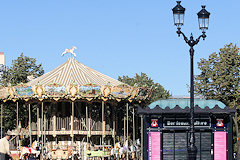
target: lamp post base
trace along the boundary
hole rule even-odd
[[[187,150],[188,150],[188,160],[196,160],[197,152],[197,148],[194,144],[194,146],[189,146]]]

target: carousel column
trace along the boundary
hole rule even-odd
[[[105,121],[104,108],[104,104],[105,106],[104,101],[102,101],[102,144],[104,145],[105,131]]]
[[[74,132],[73,134],[74,126],[74,102],[72,102],[72,110],[71,123],[71,130],[72,144],[72,160],[73,160],[74,156],[73,158],[73,150],[74,136]]]
[[[46,112],[44,115],[44,140],[43,143],[45,148],[46,140],[46,126],[47,128],[46,123],[47,119],[46,118]]]
[[[115,106],[112,107],[112,112],[113,126],[113,134],[112,132],[113,139],[113,143],[115,146],[115,138],[116,124],[116,113]]]
[[[124,137],[123,142],[127,141],[126,140],[126,116],[124,114]]]
[[[133,104],[133,142],[135,142],[135,109]]]
[[[128,129],[129,128],[128,125],[128,121],[129,117],[128,116],[128,112],[129,104],[127,102],[126,106],[126,110],[127,114],[126,112],[127,116],[127,132],[126,136],[127,140],[126,139],[127,145],[126,143],[127,149],[127,160],[128,160],[129,156],[128,158],[128,138],[129,134]]]
[[[44,137],[44,131],[43,118],[44,120],[43,115],[44,104],[42,101],[41,106],[41,138],[42,144],[41,149],[42,151],[41,152],[43,157],[43,148],[44,144],[43,146],[44,139],[43,141]]]
[[[141,160],[143,160],[143,115],[141,115]]]
[[[114,136],[119,135],[118,127],[119,119],[118,121],[119,115],[117,112],[117,105],[115,108],[115,129],[116,135]],[[120,140],[118,139],[117,139],[118,141]],[[114,145],[115,145],[115,144],[114,143]]]
[[[37,104],[37,140],[39,143],[39,135],[38,137],[39,133],[39,106]]]
[[[3,104],[1,104],[1,139],[3,135],[3,128],[2,130],[3,126]]]
[[[92,130],[91,122],[92,118],[91,120],[91,113],[92,115],[91,110],[91,105],[89,103],[88,107],[89,109],[89,113],[88,117],[89,116],[88,120],[89,132],[88,134],[90,139],[91,136],[91,128]]]
[[[19,119],[18,121],[19,114],[18,116],[19,113],[18,111],[19,109],[19,105],[17,100],[16,107],[16,114],[17,112],[16,119],[16,128],[17,130],[18,132],[19,131],[19,122],[18,123]],[[16,143],[17,148],[17,152],[19,149],[18,147],[19,143],[19,132],[18,133],[17,131]],[[19,155],[17,153],[17,160],[19,159]]]
[[[17,100],[16,107],[16,115],[17,113],[16,118],[16,127],[17,129],[19,122],[18,124],[18,119],[19,115],[18,117],[19,111],[18,113],[19,108],[18,110],[19,107],[18,102]]]
[[[57,106],[57,103],[52,104],[54,105],[54,109],[53,113],[54,111],[53,115],[54,113],[53,118],[53,137],[56,137],[56,123],[57,125],[56,120],[56,112],[57,108],[56,110]]]
[[[86,102],[86,119],[87,133],[87,142],[88,144],[89,131],[88,118],[88,107]]]
[[[32,143],[32,133],[31,120],[31,106],[29,103],[29,130],[30,142],[30,146]]]

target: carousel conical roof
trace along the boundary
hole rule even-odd
[[[69,85],[74,83],[78,85],[84,85],[92,83],[97,85],[102,86],[106,85],[110,83],[111,86],[117,86],[123,84],[123,83],[110,77],[103,74],[95,70],[90,68],[79,62],[73,58],[69,58],[66,62],[49,72],[27,83],[27,85],[31,86],[36,85],[40,83],[42,85],[49,85],[53,83],[56,83],[60,85]]]

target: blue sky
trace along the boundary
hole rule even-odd
[[[77,60],[92,68],[116,79],[118,76],[127,75],[132,77],[137,73],[144,72],[156,82],[160,83],[165,89],[169,90],[174,95],[188,95],[189,73],[190,66],[189,61],[189,47],[184,41],[182,37],[178,37],[176,33],[176,28],[173,24],[173,18],[171,9],[177,4],[172,0],[40,0],[36,1],[32,0],[22,0],[2,1],[0,3],[0,21],[1,25],[0,30],[0,51],[5,53],[6,57],[6,63],[9,67],[13,59],[16,59],[22,51],[24,55],[36,58],[38,63],[42,63],[45,71],[48,72],[66,61],[69,56],[60,57],[65,48],[76,46]],[[195,74],[198,74],[197,63],[201,58],[207,58],[211,53],[216,52],[226,44],[231,42],[239,46],[240,37],[240,28],[239,12],[240,0],[225,1],[213,0],[209,1],[205,0],[182,0],[182,6],[186,8],[185,21],[182,31],[189,37],[191,31],[196,39],[201,33],[198,27],[198,22],[196,13],[201,10],[201,5],[206,5],[206,9],[211,13],[210,18],[209,30],[207,32],[207,37],[205,41],[201,40],[195,48],[194,64],[195,70]]]

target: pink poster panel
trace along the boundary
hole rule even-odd
[[[219,132],[214,132],[214,160],[227,160],[227,149],[226,132],[224,131],[217,131]]]
[[[150,160],[161,160],[161,133],[159,132],[148,132],[148,158]]]

